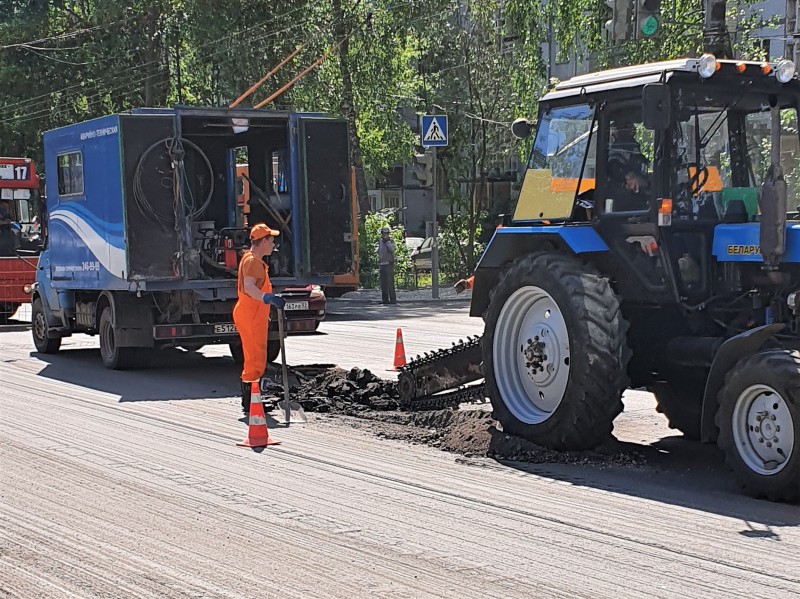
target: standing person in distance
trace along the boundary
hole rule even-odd
[[[251,382],[260,382],[266,368],[270,305],[282,310],[286,302],[282,297],[273,294],[267,266],[263,259],[272,254],[275,246],[275,238],[280,232],[269,228],[266,224],[258,223],[252,227],[250,234],[251,246],[244,254],[239,264],[238,273],[238,300],[233,311],[233,318],[241,339],[244,357],[244,364],[241,376],[242,410],[249,415],[251,386]]]
[[[382,298],[381,304],[396,304],[396,296],[394,278],[395,250],[395,244],[391,237],[391,230],[387,227],[383,227],[380,231],[381,235],[378,246],[379,267]]]

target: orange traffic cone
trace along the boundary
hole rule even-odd
[[[236,444],[237,446],[257,448],[280,444],[280,441],[270,438],[269,435],[258,382],[251,382],[251,399],[248,423],[249,424],[248,435],[246,439]]]
[[[404,345],[401,328],[398,328],[396,334],[396,340],[394,357],[393,368],[392,370],[398,370],[402,367],[406,365],[406,359],[405,354]]]

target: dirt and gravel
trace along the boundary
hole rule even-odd
[[[646,465],[646,459],[643,454],[611,438],[594,451],[559,452],[547,449],[504,432],[501,425],[493,419],[489,402],[467,405],[461,408],[419,412],[401,411],[395,382],[382,379],[367,369],[354,368],[349,371],[329,365],[314,365],[292,368],[290,395],[309,412],[332,415],[344,419],[349,426],[369,432],[379,437],[426,445],[469,457],[478,456],[502,460],[535,463],[559,463],[605,465]]]

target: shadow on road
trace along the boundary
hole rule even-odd
[[[329,301],[325,321],[343,322],[350,321],[368,321],[391,320],[438,318],[445,314],[466,314],[469,309],[469,302],[462,300],[416,301],[401,302],[393,305],[384,305],[374,301],[347,300],[349,301]]]
[[[44,377],[120,396],[120,402],[152,401],[233,397],[240,395],[239,378],[241,369],[230,356],[212,356],[173,348],[154,351],[152,365],[146,370],[113,371],[105,368],[100,361],[99,350],[94,348],[70,348],[55,354],[49,355],[32,352],[31,356],[47,364],[38,374]]]
[[[640,454],[645,460],[646,466],[615,465],[607,466],[564,464],[537,464],[499,460],[500,464],[517,471],[551,479],[557,481],[684,507],[743,520],[740,535],[762,542],[764,538],[780,541],[780,536],[771,527],[800,526],[800,507],[751,498],[742,494],[731,472],[725,467],[722,455],[715,445],[690,441],[678,435],[665,437],[650,445],[617,442],[618,451],[630,454]]]

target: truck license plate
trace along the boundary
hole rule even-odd
[[[293,302],[287,302],[285,305],[285,310],[289,311],[290,310],[309,310],[309,301],[295,301]]]
[[[237,333],[236,325],[229,323],[224,324],[214,324],[214,334]]]

